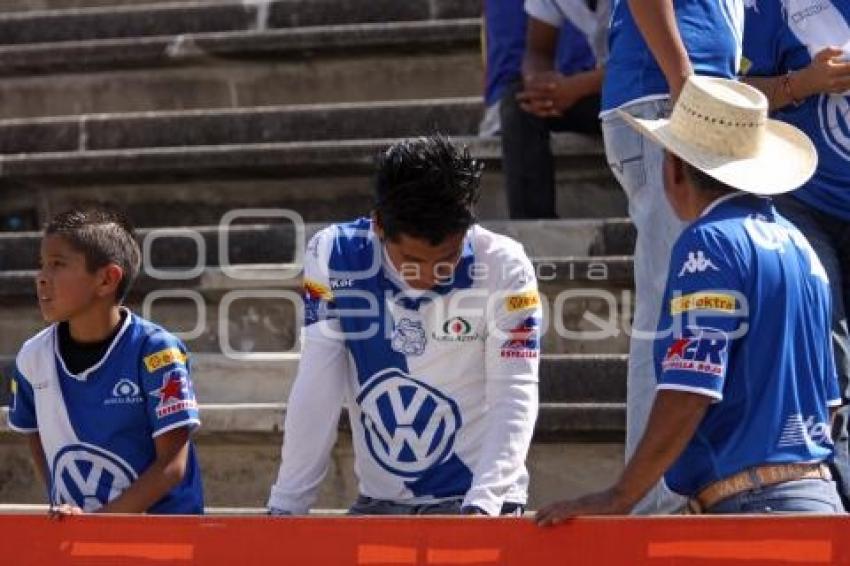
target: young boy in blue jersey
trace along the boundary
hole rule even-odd
[[[200,472],[190,434],[200,423],[190,375],[189,355],[181,341],[151,322],[141,319],[122,305],[140,268],[140,251],[127,220],[115,213],[99,209],[61,213],[47,225],[42,241],[36,287],[41,313],[50,326],[25,343],[17,357],[9,422],[12,429],[27,434],[36,470],[46,487],[52,514],[65,515],[93,512],[114,513],[197,514],[204,510]]]
[[[539,511],[535,520],[542,525],[556,524],[575,514],[626,514],[663,476],[672,490],[688,498],[692,513],[755,513],[788,512],[830,514],[844,512],[828,464],[835,452],[830,435],[830,409],[841,404],[830,339],[830,294],[826,271],[804,235],[777,212],[769,196],[790,192],[807,181],[814,172],[818,158],[811,140],[793,126],[767,119],[768,103],[763,94],[748,85],[726,79],[690,77],[668,121],[625,117],[631,126],[665,148],[664,172],[666,196],[678,217],[690,223],[673,247],[654,348],[658,384],[646,430],[618,482],[607,490],[570,501],[557,502]]]

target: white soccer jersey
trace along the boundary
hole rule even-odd
[[[348,405],[355,452],[355,468],[361,495],[413,504],[459,499],[496,516],[505,502],[526,503],[528,475],[524,464],[538,411],[539,330],[541,307],[533,268],[519,243],[474,225],[468,232],[453,279],[426,293],[411,291],[390,263],[367,218],[351,223],[330,226],[311,239],[305,259],[305,324],[301,364],[288,403],[281,469],[268,506],[299,514],[309,510],[328,465],[342,404]]]

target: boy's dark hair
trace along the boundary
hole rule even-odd
[[[87,269],[91,272],[113,263],[122,268],[124,275],[117,288],[116,300],[119,304],[126,299],[132,284],[139,274],[141,253],[134,235],[134,230],[128,219],[118,211],[99,208],[93,208],[82,210],[73,210],[57,214],[45,228],[45,235],[59,235],[74,248],[85,256]]]
[[[482,166],[470,156],[468,148],[459,149],[443,136],[437,135],[402,141],[391,146],[379,157],[375,186],[376,191],[375,214],[387,238],[394,239],[403,234],[428,241],[432,246],[443,242],[447,236],[466,231],[476,220],[474,208],[479,196]]]

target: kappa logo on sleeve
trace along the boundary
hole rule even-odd
[[[715,311],[727,313],[735,313],[736,301],[734,295],[720,293],[706,292],[699,292],[672,298],[670,305],[670,311],[671,315],[677,315],[685,312],[694,311]]]
[[[538,291],[534,290],[516,294],[510,295],[506,297],[506,308],[508,312],[514,312],[524,310],[528,310],[536,308],[540,306],[540,299]]]
[[[702,273],[708,270],[719,271],[719,269],[709,258],[705,258],[704,251],[700,250],[696,252],[689,252],[688,258],[684,263],[678,275],[680,278],[688,274]]]
[[[178,347],[170,347],[154,353],[144,358],[143,361],[148,371],[152,373],[158,370],[169,366],[173,364],[186,364],[188,356],[182,352]]]

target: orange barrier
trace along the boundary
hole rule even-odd
[[[254,564],[313,566],[323,565],[392,566],[506,565],[531,566],[544,564],[595,565],[686,564],[690,566],[739,564],[749,566],[761,564],[850,564],[850,518],[814,517],[751,517],[579,518],[554,528],[540,529],[527,520],[456,518],[355,518],[177,517],[81,516],[55,521],[43,516],[1,515],[0,538],[4,543],[2,564],[17,565],[112,565],[149,564],[227,566]]]

